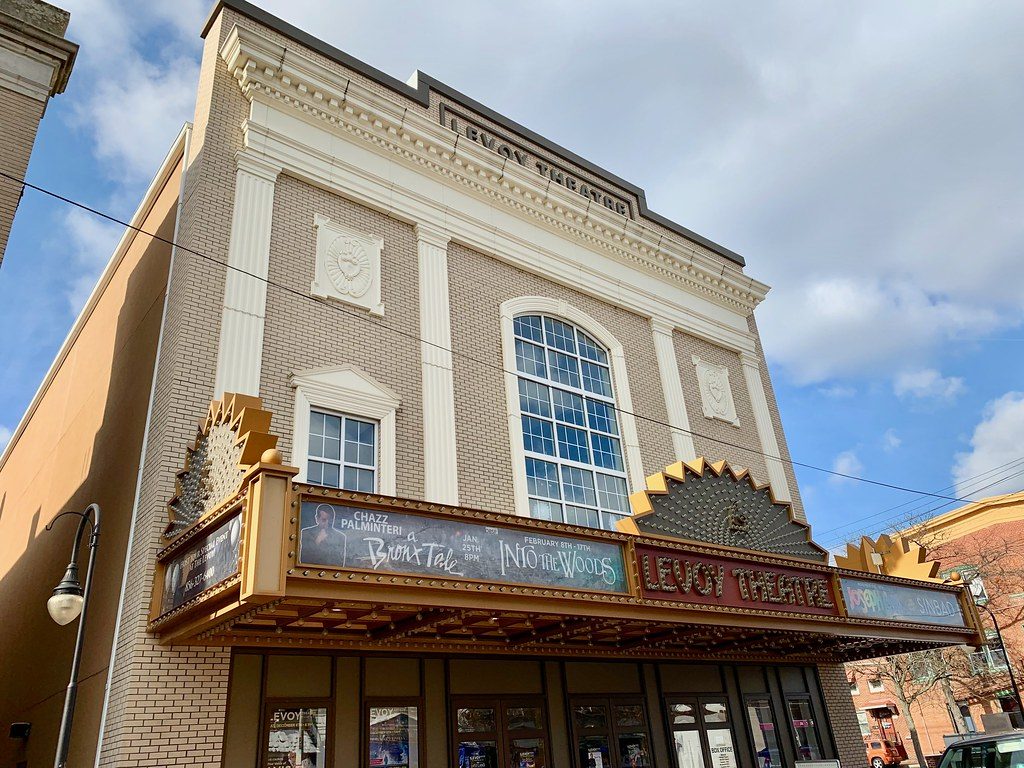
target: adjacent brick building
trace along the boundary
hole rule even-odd
[[[64,38],[70,16],[68,12],[39,0],[6,0],[0,8],[0,171],[19,180],[25,177],[37,130],[50,97],[64,92],[79,47]],[[15,213],[22,194],[21,184],[0,176],[0,264],[3,258]]]
[[[860,744],[840,662],[869,655],[976,641],[977,619],[960,588],[830,568],[807,528],[752,312],[769,289],[746,273],[742,257],[648,210],[643,191],[423,74],[403,83],[239,0],[224,0],[208,18],[194,120],[174,145],[102,279],[0,460],[0,606],[25,629],[3,635],[3,658],[29,660],[3,679],[0,706],[5,722],[32,722],[31,736],[1,746],[4,764],[42,764],[51,756],[70,635],[48,623],[43,606],[63,567],[66,539],[43,528],[59,511],[99,501],[106,515],[70,764],[122,766],[279,766],[305,759],[318,766],[675,766],[679,768],[789,768],[807,759],[857,760]],[[922,591],[940,608],[915,623],[901,622],[890,605]]]
[[[987,719],[993,727],[1005,727],[1004,719],[985,717],[1010,712],[1010,722],[1023,727],[1007,667],[1012,665],[1018,681],[1024,680],[1024,537],[1024,493],[1012,493],[984,499],[913,525],[905,534],[931,548],[930,557],[941,562],[940,576],[948,578],[954,574],[969,583],[974,598],[987,607],[998,622],[1005,646],[1000,645],[992,617],[984,609],[981,614],[988,643],[980,649],[967,648],[950,658],[948,698],[941,682],[924,693],[911,707],[924,752],[929,756],[940,754],[948,737],[985,730]],[[900,709],[891,683],[872,674],[870,665],[847,664],[847,676],[863,734],[867,735],[878,722],[874,715],[880,710]],[[906,717],[898,715],[891,719],[892,728],[907,745],[911,760],[915,762]]]

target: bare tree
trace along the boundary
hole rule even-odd
[[[919,767],[926,766],[925,753],[921,744],[911,706],[951,674],[948,664],[941,651],[930,650],[879,658],[851,665],[851,670],[855,676],[862,676],[869,680],[880,680],[892,692],[899,705],[901,714],[905,719]]]

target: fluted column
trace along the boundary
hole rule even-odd
[[[690,427],[673,339],[674,327],[668,322],[659,318],[652,318],[653,337],[658,365],[671,433],[674,456],[676,460],[688,461],[697,457],[696,451],[690,431]]]
[[[780,451],[760,372],[760,361],[757,356],[745,351],[741,356],[743,371],[752,406],[757,433],[764,453],[768,479],[776,500],[786,502],[793,501],[780,455]]]
[[[416,227],[419,271],[419,291],[424,433],[424,493],[427,501],[453,505],[458,503],[458,485],[453,370],[451,348],[450,308],[448,274],[447,234],[421,225]]]
[[[227,392],[259,396],[259,391],[266,304],[270,241],[275,185],[280,166],[270,164],[258,157],[242,151],[235,156],[238,164],[229,248],[215,386],[215,398]]]

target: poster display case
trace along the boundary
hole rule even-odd
[[[262,764],[263,768],[323,768],[327,766],[329,707],[327,702],[305,702],[268,700],[265,719],[265,738]]]
[[[420,768],[421,764],[420,708],[419,703],[392,701],[376,701],[367,705],[366,714],[366,731],[368,738],[368,765],[372,768],[387,766],[391,768]]]

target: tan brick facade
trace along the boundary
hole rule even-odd
[[[0,123],[0,170],[17,178],[25,177],[37,130],[45,105],[32,97],[0,88],[0,114],[4,115]],[[6,248],[15,213],[22,195],[21,185],[6,178],[0,178],[0,261]]]
[[[215,389],[232,220],[243,125],[251,108],[219,52],[235,24],[293,48],[297,43],[226,7],[207,32],[177,237],[179,244],[170,278],[147,444],[142,459],[141,482],[104,713],[100,766],[185,766],[221,764],[231,661],[229,648],[167,647],[147,631],[156,553],[165,544],[166,504],[175,491],[175,476]],[[267,297],[258,393],[273,416],[272,427],[288,460],[299,464],[304,446],[292,446],[294,395],[290,377],[302,371],[342,364],[355,364],[401,397],[396,426],[397,494],[415,499],[424,496],[422,355],[420,339],[420,298],[416,224],[357,202],[355,190],[327,191],[285,169],[274,182]],[[504,381],[500,313],[501,303],[519,296],[541,296],[565,302],[605,327],[623,347],[644,473],[654,473],[680,457],[674,455],[650,317],[615,300],[526,270],[456,239],[447,247],[460,504],[500,512],[514,512],[512,477],[524,469],[512,463]],[[693,438],[700,454],[750,468],[759,481],[767,476],[739,354],[680,330],[673,340],[692,431],[718,439]],[[382,315],[309,298],[316,246],[313,218],[318,214],[382,239]],[[703,418],[691,355],[727,366],[741,426],[733,427]],[[346,76],[375,93],[396,99],[394,91],[361,74],[345,71]],[[766,393],[783,456],[788,457],[771,387]],[[341,65],[314,51],[303,51],[322,67],[341,72]],[[799,511],[795,478],[787,466],[787,476]],[[709,249],[694,244],[695,253],[718,259]],[[582,178],[596,180],[594,172],[575,167]],[[739,316],[756,338],[754,320]],[[437,99],[423,112],[436,117]],[[769,381],[758,342],[765,384]]]
[[[840,764],[846,768],[858,768],[868,765],[856,713],[849,695],[849,685],[844,667],[840,663],[831,665],[818,665],[819,677],[825,702],[828,709]]]

